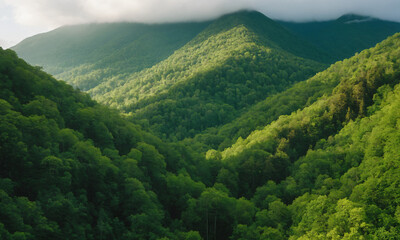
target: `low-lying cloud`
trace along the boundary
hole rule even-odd
[[[160,22],[196,21],[214,18],[226,13],[244,9],[258,10],[271,18],[294,21],[325,20],[332,19],[347,13],[356,13],[400,22],[400,0],[280,0],[34,0],[3,0],[9,5],[13,7],[15,19],[21,24],[38,26],[55,27],[62,25],[92,22],[111,22],[122,21],[145,22],[151,23]]]

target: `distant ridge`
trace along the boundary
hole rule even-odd
[[[346,14],[340,17],[335,21],[340,22],[347,24],[358,23],[359,23],[371,21],[377,21],[378,19],[367,16],[360,15],[356,14]]]
[[[182,139],[200,132],[209,127],[215,127],[230,121],[238,115],[242,109],[252,105],[270,95],[282,91],[296,82],[303,81],[325,67],[325,65],[313,60],[296,55],[294,50],[297,45],[301,55],[317,56],[318,52],[312,45],[305,43],[278,24],[257,12],[242,11],[221,17],[212,23],[193,39],[165,60],[148,69],[122,77],[117,76],[110,80],[102,83],[88,91],[96,100],[131,114],[133,120],[147,125],[161,136],[172,139]]]
[[[334,21],[303,23],[293,23],[277,22],[256,11],[241,11],[225,15],[210,22],[194,23],[159,24],[116,23],[110,24],[91,24],[63,27],[51,32],[32,37],[15,46],[14,50],[32,64],[44,66],[44,69],[74,86],[89,92],[95,100],[130,114],[131,120],[137,122],[150,129],[159,136],[170,139],[182,139],[195,136],[208,128],[220,126],[232,121],[248,108],[270,96],[283,91],[296,82],[303,81],[336,60],[340,60],[375,44],[400,29],[400,24],[352,14],[346,15]]]
[[[329,58],[325,53],[309,43],[299,38],[289,31],[288,31],[279,24],[258,11],[244,10],[225,15],[217,19],[205,29],[206,30],[197,36],[196,41],[201,41],[210,36],[221,31],[232,28],[239,25],[245,25],[250,30],[257,34],[260,40],[265,44],[272,44],[286,51],[298,56],[318,61],[327,62]]]
[[[287,28],[287,29],[300,36],[304,39],[312,43],[320,49],[332,57],[333,61],[338,61],[350,57],[356,53],[371,47],[392,35],[400,31],[400,23],[381,20],[376,18],[354,14],[346,14],[334,20],[318,22],[318,21],[302,23],[288,22],[280,21],[278,22]]]
[[[43,66],[46,71],[83,90],[91,89],[105,80],[121,74],[130,74],[152,66],[166,58],[193,38],[207,26],[210,22],[193,23],[144,24],[138,23],[105,23],[64,26],[52,31],[34,36],[26,39],[12,48],[23,58],[31,64]]]
[[[249,240],[266,239],[282,240],[327,239],[400,239],[400,32],[371,47],[329,66],[311,59],[319,50],[278,24],[253,12],[238,12],[210,22],[192,38],[162,59],[155,59],[143,53],[156,53],[157,49],[172,51],[166,39],[179,38],[179,27],[158,36],[164,25],[155,32],[146,27],[141,31],[127,34],[136,38],[124,38],[120,28],[108,28],[107,32],[117,32],[102,38],[83,27],[87,34],[69,35],[67,39],[56,35],[59,46],[63,57],[52,52],[41,52],[56,60],[70,55],[68,64],[78,64],[70,70],[63,65],[58,66],[72,84],[85,84],[90,90],[84,93],[42,71],[40,67],[29,65],[11,49],[0,49],[0,240],[57,239],[101,240],[108,239],[190,240],[233,239]],[[357,42],[367,44],[357,34],[382,21],[350,15],[323,26],[332,34],[313,32],[322,39],[325,35],[328,52],[340,54],[354,51]],[[88,46],[71,44],[64,48],[69,41],[86,42]],[[170,48],[156,45],[157,41],[167,44]],[[151,67],[139,65],[142,60]],[[157,36],[162,38],[146,43]],[[171,31],[177,35],[169,38]]]

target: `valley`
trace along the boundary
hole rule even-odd
[[[399,172],[400,158],[400,32],[400,24],[352,14],[331,21],[300,23],[276,21],[257,11],[239,11],[208,21],[156,24],[122,23],[102,23],[66,26],[27,39],[10,49],[0,51],[0,239],[164,239],[247,239],[397,239],[400,234]]]

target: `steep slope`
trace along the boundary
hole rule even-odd
[[[339,84],[341,79],[333,76],[337,74],[335,68],[328,68],[323,74],[319,73],[314,77],[304,81],[295,84],[283,92],[272,95],[252,106],[244,111],[236,118],[233,121],[218,127],[211,127],[200,133],[195,135],[195,137],[183,140],[187,145],[196,146],[197,150],[201,152],[213,149],[223,150],[233,144],[239,137],[244,138],[248,137],[253,131],[261,129],[265,126],[276,120],[282,115],[288,115],[297,110],[303,108],[312,104],[325,94],[330,94],[335,87]]]
[[[399,217],[400,209],[398,199],[400,175],[399,170],[400,160],[398,150],[400,146],[399,137],[400,101],[400,86],[398,83],[394,88],[389,85],[385,85],[380,88],[374,98],[376,103],[370,107],[371,116],[348,123],[336,136],[321,142],[303,158],[297,162],[292,172],[298,188],[303,190],[297,193],[302,194],[309,189],[314,189],[312,194],[306,193],[294,201],[291,208],[302,208],[295,217],[292,227],[293,232],[290,239],[318,238],[323,239],[354,239],[363,237],[367,239],[398,239],[400,232],[400,221]],[[318,210],[321,214],[315,214]],[[396,75],[398,81],[400,76]]]
[[[385,84],[393,86],[399,83],[400,77],[399,67],[400,41],[400,33],[379,44],[374,48],[366,50],[352,58],[332,65],[329,69],[316,75],[313,79],[323,79],[327,82],[334,82],[340,78],[340,82],[331,93],[326,94],[313,104],[288,116],[283,116],[260,130],[253,131],[246,139],[239,138],[235,144],[221,152],[222,159],[239,165],[248,164],[254,154],[264,154],[276,167],[268,168],[270,178],[279,181],[291,163],[307,153],[308,149],[312,148],[321,139],[325,139],[339,131],[343,125],[352,119],[368,116],[368,108],[373,102],[373,96],[379,87]],[[260,175],[261,179],[254,181],[250,186],[243,186],[243,190],[255,189],[260,180],[266,181],[265,175]],[[215,155],[214,149],[207,154]],[[307,81],[319,81],[311,79]]]
[[[323,78],[316,77],[309,80],[295,84],[294,86],[280,93],[271,96],[251,107],[231,122],[215,128],[210,128],[196,135],[194,138],[185,140],[186,144],[194,146],[200,151],[206,151],[211,148],[222,150],[233,144],[239,137],[246,138],[253,131],[261,128],[275,120],[281,115],[287,115],[296,110],[302,108],[311,104],[324,94],[330,93],[335,86],[340,82],[340,78],[326,77],[325,73]],[[362,46],[371,46],[397,29],[399,24],[382,21],[376,19],[354,15],[345,15],[336,21],[346,25],[356,24],[354,26],[350,26],[347,30],[338,24],[334,31],[330,28],[333,22],[305,23],[283,23],[285,26],[289,24],[289,29],[297,31],[305,31],[300,34],[305,35],[309,33],[309,39],[314,38],[313,42],[321,44],[321,39],[326,34],[331,31],[331,35],[340,35],[348,40],[342,39],[342,45],[337,48],[342,48],[346,46],[347,55],[353,54],[356,50],[362,50]],[[329,49],[338,42],[333,42],[329,39],[325,39],[326,42],[324,48]],[[364,23],[370,23],[367,25],[358,25],[355,23]],[[330,68],[331,75],[335,73],[333,68]],[[358,39],[362,35],[368,35],[367,37]],[[372,26],[378,27],[381,29],[369,28]],[[349,44],[344,44],[347,40]]]
[[[259,239],[263,236],[273,233],[276,239],[398,239],[400,232],[400,222],[399,217],[400,209],[398,200],[400,175],[399,170],[400,158],[398,152],[400,147],[399,134],[400,104],[400,84],[395,86],[385,85],[380,87],[374,97],[374,103],[370,108],[370,116],[350,122],[337,134],[321,141],[303,157],[298,160],[291,169],[290,177],[278,184],[271,181],[257,189],[253,202],[262,209],[256,215],[256,221],[251,225],[240,225],[234,234],[234,239]],[[288,205],[283,204],[281,200],[286,201]]]
[[[400,34],[396,34],[378,45],[342,62],[337,63],[306,82],[306,86],[316,87],[309,94],[296,89],[291,92],[305,94],[311,99],[307,107],[285,116],[242,139],[222,153],[214,150],[208,152],[205,159],[180,144],[166,144],[125,119],[116,112],[94,102],[86,95],[17,58],[13,50],[0,51],[0,239],[91,239],[240,239],[397,239],[400,233],[399,174],[400,70]],[[325,82],[330,90],[326,91],[319,89]]]
[[[294,83],[304,80],[323,68],[320,63],[293,55],[289,50],[295,43],[295,37],[274,22],[259,13],[245,11],[223,17],[217,20],[195,38],[164,61],[152,67],[125,78],[115,78],[96,87],[88,92],[98,101],[132,114],[132,118],[139,122],[146,121],[154,132],[171,139],[176,138],[180,139],[190,136],[207,128],[225,123],[236,117],[240,110],[253,104],[269,95],[280,92]],[[284,48],[279,46],[283,43],[291,43]],[[275,42],[275,36],[280,36],[280,42]],[[313,53],[314,49],[310,48],[308,53]],[[299,39],[298,45],[303,46]]]
[[[314,103],[287,116],[283,116],[260,130],[256,130],[245,139],[240,138],[233,146],[221,152],[212,149],[206,153],[209,161],[220,161],[222,165],[217,174],[215,186],[222,184],[229,189],[229,193],[237,197],[246,196],[257,208],[253,222],[233,226],[232,239],[398,239],[400,223],[399,219],[398,186],[400,179],[398,172],[399,159],[398,150],[399,146],[400,66],[400,34],[396,34],[373,48],[366,50],[347,60],[335,64],[308,81],[318,83],[326,82],[330,88],[332,83],[338,83],[332,91],[328,91]],[[192,212],[201,207],[202,202],[198,201],[187,212]],[[194,218],[193,225],[202,233],[201,222]]]
[[[207,26],[209,22],[196,23],[156,24],[122,23],[110,23],[69,26],[62,27],[47,33],[40,34],[26,39],[12,48],[22,57],[31,64],[41,66],[50,73],[83,90],[91,89],[100,83],[117,75],[130,74],[152,66],[166,58],[193,38]]]
[[[197,43],[205,40],[211,36],[226,30],[245,23],[246,28],[255,33],[258,37],[264,44],[277,46],[282,49],[297,56],[321,62],[325,62],[331,60],[331,58],[318,48],[308,42],[303,40],[296,35],[293,35],[291,32],[284,28],[278,23],[270,19],[261,13],[256,11],[248,11],[245,10],[225,15],[213,22],[207,29],[207,30],[199,34],[193,42]]]
[[[185,233],[180,227],[168,229],[171,222],[170,216],[177,213],[171,206],[175,206],[173,195],[169,194],[177,184],[186,187],[185,196],[199,197],[205,187],[203,183],[193,181],[188,173],[203,172],[195,175],[205,183],[209,181],[208,169],[201,157],[178,145],[168,145],[123,118],[116,112],[96,103],[86,94],[75,90],[61,81],[56,80],[38,68],[30,66],[16,56],[14,51],[0,49],[0,223],[0,240],[29,239],[158,239],[162,237],[168,237],[172,239],[182,239],[199,236],[196,232]],[[174,175],[179,171],[185,172],[185,175]]]
[[[335,74],[333,67],[326,71],[331,72],[329,78],[325,72],[324,77],[316,77],[304,82],[297,83],[291,88],[281,93],[273,95],[253,106],[230,123],[216,128],[210,128],[195,136],[195,138],[186,140],[188,144],[195,145],[202,151],[212,148],[222,150],[230,145],[240,137],[245,138],[253,131],[264,126],[277,119],[281,115],[285,115],[309,105],[322,95],[330,93],[335,86],[340,82],[340,79],[331,77]],[[295,31],[301,31],[300,35],[307,36],[308,40],[320,45],[321,48],[329,50],[332,54],[343,51],[347,53],[340,57],[351,55],[357,51],[362,50],[375,44],[394,32],[400,31],[400,24],[377,20],[372,18],[355,15],[345,15],[335,21],[326,22],[304,23],[282,23],[286,26]],[[340,37],[340,41],[335,40]],[[333,37],[328,39],[329,36]]]
[[[400,32],[400,23],[381,20],[369,17],[352,14],[348,14],[332,21],[299,23],[289,22],[278,22],[296,34],[302,37],[330,55],[333,60],[337,61],[351,56],[358,52],[371,47],[397,32]]]

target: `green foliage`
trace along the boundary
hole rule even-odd
[[[10,50],[0,50],[1,71],[0,132],[0,239],[7,239],[156,239],[166,236],[174,236],[168,227],[173,220],[166,217],[166,208],[176,219],[185,208],[187,199],[182,192],[174,198],[166,193],[171,193],[178,183],[186,187],[188,196],[198,198],[205,187],[203,183],[192,180],[189,173],[195,178],[208,182],[207,178],[195,172],[199,164],[193,161],[199,157],[189,150],[182,151],[178,145],[166,144],[120,116],[117,112],[97,104],[86,95],[61,82],[57,81],[37,68],[28,65]],[[177,230],[176,235],[184,234],[193,239],[198,239],[196,232],[186,232]],[[184,160],[175,161],[181,154],[186,156]],[[171,182],[178,170],[187,174],[180,174]],[[167,163],[175,163],[169,167],[167,172]],[[182,205],[175,205],[178,198]]]
[[[23,41],[13,48],[18,54],[32,64],[41,66],[50,73],[83,90],[88,90],[118,75],[126,75],[150,67],[166,58],[189,41],[207,26],[209,22],[196,23],[158,24],[116,23],[91,24],[61,27],[48,33],[34,36]]]
[[[268,19],[259,20],[265,25],[270,25],[274,28],[253,30],[254,23],[246,18],[240,18],[247,13],[237,13],[238,22],[233,26],[227,25],[224,18],[218,20],[194,39],[165,60],[149,68],[126,77],[116,77],[93,88],[88,92],[98,101],[119,109],[131,114],[133,120],[149,126],[151,130],[160,136],[172,140],[180,140],[200,132],[210,127],[215,127],[233,120],[241,111],[268,96],[284,90],[296,82],[304,80],[323,68],[323,64],[307,59],[299,57],[277,46],[278,42],[265,39],[264,35],[273,35],[283,29],[277,26]],[[293,39],[292,35],[286,33],[282,39]],[[269,31],[262,34],[260,30]]]
[[[121,23],[117,24],[95,24],[65,27],[26,40],[13,48],[30,63],[44,65],[44,69],[75,86],[88,91],[97,101],[132,114],[132,120],[150,130],[161,138],[173,141],[191,137],[211,127],[217,127],[232,121],[257,102],[286,89],[296,82],[303,81],[324,68],[327,56],[308,43],[295,36],[278,24],[260,13],[252,11],[240,11],[217,19],[212,22],[196,23],[150,25]],[[218,138],[212,142],[220,142]]]
[[[398,34],[371,50],[365,51],[356,57],[359,65],[354,75],[348,80],[342,80],[331,96],[345,91],[350,97],[351,106],[345,112],[341,113],[345,118],[357,115],[356,120],[345,121],[340,131],[325,139],[321,139],[291,166],[290,177],[275,186],[272,182],[258,189],[254,199],[258,205],[262,206],[262,200],[267,201],[269,195],[280,192],[284,198],[288,195],[294,200],[288,208],[292,216],[292,224],[286,233],[293,239],[397,239],[399,226],[397,219],[398,207],[397,198],[398,194],[397,185],[398,180],[397,165],[399,144],[398,127],[400,95],[399,87],[400,75],[398,71],[400,42]],[[287,192],[287,184],[289,180],[295,182],[298,192],[293,196]],[[268,225],[268,212],[263,210],[255,215]],[[359,91],[360,80],[365,81],[363,91]],[[362,60],[364,53],[367,57],[364,68]],[[364,93],[370,91],[377,94],[373,97]],[[363,105],[361,101],[368,102],[369,107]],[[320,106],[318,102],[308,108]],[[330,101],[323,97],[319,102]],[[359,97],[360,92],[364,92],[363,97]],[[293,119],[301,111],[291,116]],[[280,225],[286,221],[279,220]]]
[[[375,47],[334,65],[312,78],[266,100],[249,109],[241,119],[216,131],[201,135],[184,142],[165,143],[112,110],[93,101],[86,95],[20,60],[12,50],[0,51],[0,239],[6,239],[272,239],[397,239],[400,233],[400,154],[400,34],[396,34]],[[249,45],[244,41],[254,36],[242,26],[233,28],[220,34],[233,34],[236,38],[224,38],[217,34],[206,38],[210,45],[223,41],[239,41],[241,46],[257,45],[266,54],[276,51],[250,41]],[[164,91],[177,94],[175,100],[185,99],[183,91],[150,81],[139,83],[150,87],[162,97]],[[239,128],[250,116],[274,104],[286,104],[288,109],[266,111],[266,116],[250,121],[250,126],[241,132]],[[182,81],[182,89],[198,89],[192,100],[203,108],[212,106],[211,102],[202,102],[201,86],[186,88]],[[155,95],[151,104],[162,103],[168,113],[173,98],[158,99]],[[187,145],[200,140],[206,147],[197,152]],[[228,109],[244,109],[240,102],[227,100]],[[149,106],[145,106],[129,117],[136,117]],[[290,56],[300,61],[289,52],[277,51],[283,56]],[[224,144],[229,146],[229,140],[236,143],[222,151]],[[218,150],[211,149],[204,153],[208,146],[219,146]],[[292,109],[297,109],[289,115],[278,116]],[[202,130],[196,126],[188,136]],[[239,86],[238,91],[230,92],[242,97]],[[201,127],[200,115],[195,115],[194,121],[198,120]],[[255,67],[241,63],[245,67]]]
[[[368,48],[372,47],[386,38],[400,31],[400,24],[397,22],[393,22],[381,20],[365,16],[361,16],[352,14],[347,14],[335,20],[318,22],[295,23],[293,22],[278,22],[289,30],[307,40],[332,57],[332,60],[336,61],[350,57],[356,53]]]
[[[200,150],[212,148],[220,150],[223,150],[233,144],[239,137],[243,139],[249,136],[250,133],[267,125],[276,120],[282,115],[286,115],[310,105],[324,95],[331,93],[334,88],[338,85],[341,79],[338,71],[338,67],[333,66],[309,79],[295,84],[282,92],[274,94],[261,101],[244,111],[236,118],[231,122],[215,128],[209,128],[198,134],[193,139],[185,139],[186,144],[201,144]],[[351,65],[347,61],[346,66]],[[353,65],[358,64],[354,61]]]
[[[288,116],[283,116],[263,129],[254,131],[245,139],[240,138],[230,147],[221,152],[222,161],[226,163],[232,171],[238,173],[238,188],[239,195],[252,196],[256,189],[270,180],[277,182],[284,180],[290,174],[288,170],[292,163],[296,161],[295,165],[297,170],[292,176],[303,176],[301,182],[287,183],[287,188],[294,187],[296,191],[309,187],[308,183],[315,181],[319,175],[325,174],[330,176],[345,164],[346,169],[359,163],[362,159],[356,155],[361,151],[355,147],[353,156],[348,156],[348,161],[334,165],[326,159],[334,159],[342,155],[340,151],[325,153],[311,152],[306,164],[303,164],[303,159],[297,160],[304,155],[317,144],[323,144],[323,140],[336,133],[347,123],[353,119],[364,117],[368,114],[368,109],[373,103],[373,95],[376,91],[383,92],[377,88],[386,84],[398,84],[398,60],[399,56],[397,35],[372,49],[367,50],[352,58],[331,66],[328,70],[318,74],[307,82],[324,82],[334,85],[341,78],[340,82],[331,92],[326,94],[312,104],[300,111],[294,112]]]

